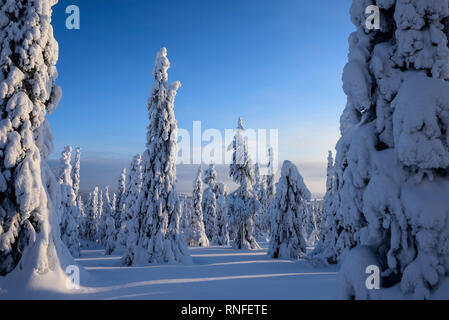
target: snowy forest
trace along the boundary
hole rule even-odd
[[[175,99],[184,89],[179,81],[169,82],[169,47],[151,53],[151,64],[144,63],[143,67],[151,71],[147,84],[150,89],[147,103],[140,106],[148,111],[146,143],[116,178],[116,184],[81,192],[83,146],[66,146],[60,154],[57,166],[49,166],[49,156],[55,152],[54,139],[47,117],[57,110],[63,91],[57,84],[58,43],[53,34],[52,9],[58,0],[0,0],[0,299],[34,298],[71,299],[449,299],[449,75],[449,0],[353,0],[349,17],[355,29],[349,36],[349,50],[342,77],[347,102],[339,121],[341,137],[335,137],[336,149],[322,156],[327,159],[326,191],[322,199],[313,195],[294,161],[283,160],[278,168],[274,165],[272,148],[265,150],[270,160],[267,166],[251,158],[245,132],[245,119],[235,115],[233,142],[225,148],[232,151],[232,160],[226,171],[234,186],[220,180],[214,163],[197,164],[189,193],[177,191],[178,123],[176,117]],[[368,30],[366,8],[371,5],[378,6],[381,16],[379,30]]]

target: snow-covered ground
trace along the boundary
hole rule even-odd
[[[261,250],[250,251],[242,250],[234,250],[228,247],[190,248],[193,261],[192,265],[157,265],[141,267],[123,267],[120,262],[120,256],[104,256],[104,250],[91,249],[82,251],[80,258],[75,260],[88,271],[88,276],[81,277],[81,289],[70,294],[66,294],[43,292],[33,292],[31,298],[70,299],[197,299],[270,299],[332,299],[334,295],[338,268],[334,266],[319,269],[310,267],[305,261],[297,261],[273,259],[267,257],[266,243]],[[0,294],[0,299],[8,298]]]

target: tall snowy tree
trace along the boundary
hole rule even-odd
[[[76,203],[76,198],[71,175],[72,170],[71,159],[72,147],[68,146],[67,145],[61,155],[60,166],[58,172],[57,177],[61,186],[61,201],[59,209],[61,216],[61,223],[60,225],[61,237],[71,253],[73,257],[78,257],[80,253],[79,231],[80,211]]]
[[[265,212],[263,222],[264,225],[268,234],[270,233],[270,229],[271,223],[270,217],[268,213],[272,202],[274,200],[276,191],[275,188],[275,173],[278,168],[274,168],[275,163],[274,160],[274,153],[271,147],[268,149],[269,161],[267,167],[268,171],[265,177],[265,194],[264,201],[261,203],[262,207],[262,212]]]
[[[167,71],[170,66],[166,49],[162,48],[157,55],[153,71],[154,81],[148,103],[148,108],[150,124],[148,128],[146,150],[143,156],[142,164],[143,178],[142,190],[139,198],[140,208],[140,213],[144,216],[139,235],[139,241],[135,251],[133,263],[162,263],[187,262],[191,260],[185,240],[179,230],[180,206],[178,195],[175,189],[176,175],[177,140],[177,124],[174,112],[174,102],[177,91],[180,86],[180,82],[175,82],[167,86],[168,76]]]
[[[56,63],[58,58],[58,46],[53,36],[53,29],[50,23],[54,0],[40,1],[11,1],[1,0],[0,5],[0,186],[0,275],[5,276],[16,270],[15,274],[23,281],[24,277],[40,277],[57,275],[64,283],[65,275],[63,269],[70,256],[59,238],[59,187],[55,177],[46,163],[46,158],[53,150],[53,139],[46,115],[55,110],[61,96],[61,89],[54,84],[57,77]]]
[[[114,251],[116,249],[117,241],[116,243],[117,237],[116,227],[114,219],[112,215],[108,215],[106,218],[106,222],[105,243],[105,254],[107,255],[111,255]]]
[[[193,210],[193,207],[192,202],[190,198],[186,196],[185,196],[181,198],[182,206],[182,215],[180,225],[181,230],[185,238],[188,240],[188,234],[190,231],[190,221]]]
[[[306,244],[302,230],[303,222],[307,213],[306,202],[310,200],[311,196],[310,192],[305,185],[302,177],[294,164],[289,161],[284,161],[282,168],[280,181],[276,184],[276,196],[272,206],[270,214],[272,218],[270,245],[268,255],[273,258],[297,259],[304,255],[306,251]]]
[[[321,223],[323,216],[323,200],[314,199],[312,203],[312,212],[313,210],[311,225],[312,225],[314,229],[312,232],[313,241],[313,245],[317,245],[316,244],[320,239],[321,227]],[[310,239],[310,234],[309,236],[309,241]]]
[[[233,150],[233,158],[230,167],[230,175],[239,186],[237,190],[232,193],[227,199],[230,218],[230,224],[233,224],[234,232],[233,247],[239,249],[258,249],[259,246],[254,236],[255,235],[254,220],[257,211],[262,207],[253,192],[254,175],[251,160],[248,151],[248,145],[244,134],[244,130],[241,117],[239,118],[237,128],[233,142],[230,146]]]
[[[205,247],[209,246],[209,240],[207,236],[206,237],[205,226],[203,220],[203,209],[202,205],[203,189],[203,183],[202,170],[201,165],[198,170],[197,176],[193,183],[193,190],[192,194],[193,204],[193,209],[190,215],[190,219],[189,228],[187,234],[187,240],[189,246],[198,246]]]
[[[263,202],[265,197],[264,193],[266,192],[266,182],[260,172],[260,167],[259,163],[256,163],[254,167],[254,177],[255,181],[254,186],[254,192],[258,199],[261,203]]]
[[[77,206],[79,210],[79,223],[78,227],[79,235],[79,239],[84,239],[84,238],[86,227],[85,225],[87,217],[86,216],[85,205],[83,200],[81,196],[79,196],[77,200]]]
[[[229,221],[227,209],[227,201],[226,203],[227,193],[226,186],[222,183],[217,183],[217,193],[218,197],[216,200],[216,206],[217,210],[216,212],[215,227],[214,225],[215,232],[211,240],[212,244],[217,245],[224,246],[229,245],[230,241],[228,225]]]
[[[117,194],[114,192],[112,192],[112,196],[110,201],[111,209],[115,220],[116,210],[117,198]]]
[[[78,148],[76,148],[76,153],[73,166],[72,167],[71,175],[74,193],[75,193],[75,197],[78,202],[79,197],[80,179],[80,173],[81,163],[80,165],[81,159],[81,150],[78,146]]]
[[[103,239],[104,239],[105,231],[104,226],[102,220],[103,216],[104,204],[104,194],[103,189],[99,189],[98,195],[98,199],[97,206],[98,204],[96,219],[97,219],[96,224],[97,230],[97,234],[99,242],[102,243]]]
[[[140,154],[133,157],[133,159],[129,168],[126,182],[125,201],[124,207],[126,208],[124,220],[122,220],[122,227],[118,236],[118,240],[121,246],[126,248],[125,252],[122,258],[123,263],[126,265],[130,265],[134,259],[134,255],[135,249],[138,244],[140,230],[144,216],[140,211],[139,199],[142,187],[142,158]]]
[[[216,192],[217,184],[217,173],[214,164],[210,164],[208,169],[206,169],[204,176],[204,182],[207,186],[203,193],[202,198],[202,214],[204,218],[204,224],[207,238],[211,241],[216,233],[215,222],[217,214],[217,196]],[[195,193],[193,196],[195,197]]]
[[[115,216],[116,228],[119,229],[123,226],[126,225],[125,217],[126,213],[126,209],[125,205],[126,201],[126,181],[127,177],[126,168],[124,168],[121,173],[118,182],[118,192],[116,198],[115,212]]]
[[[267,220],[268,202],[270,202],[270,199],[268,199],[267,192],[266,177],[265,175],[261,175],[260,171],[260,167],[258,163],[254,167],[254,172],[255,182],[253,190],[254,190],[254,193],[261,205],[260,210],[256,214],[255,221],[255,225],[256,235],[259,237],[263,237],[267,231]]]
[[[339,201],[339,195],[336,191],[337,185],[337,176],[335,175],[333,155],[331,151],[329,151],[327,168],[326,191],[323,201],[323,216],[320,223],[320,232],[319,241],[311,255],[312,258],[321,260],[327,263],[337,263],[345,248],[344,236],[339,241],[339,233],[343,234],[344,229],[341,225],[341,219],[337,212]]]
[[[447,0],[430,1],[426,0],[382,0],[366,1],[354,0],[351,9],[351,20],[358,30],[349,37],[350,51],[343,75],[343,87],[347,97],[347,104],[341,119],[341,138],[338,143],[335,165],[338,201],[336,205],[337,220],[341,217],[339,240],[344,236],[349,247],[362,246],[379,258],[378,265],[382,267],[382,284],[387,287],[398,285],[404,294],[417,298],[428,298],[444,277],[449,276],[449,182],[448,178],[449,160],[449,146],[446,133],[449,125],[449,68],[448,27],[449,7]],[[372,3],[380,8],[381,24],[379,30],[367,30],[365,10]],[[367,298],[370,292],[358,296],[354,290],[355,285],[364,288],[364,283],[342,284],[340,291],[342,296]],[[347,257],[348,261],[356,263],[359,259]]]
[[[312,235],[312,234],[316,233],[315,216],[315,202],[313,201],[307,201],[306,206],[305,215],[303,221],[303,226],[304,236],[307,241]]]
[[[274,178],[276,169],[278,168],[274,168],[274,152],[272,148],[268,148],[269,159],[268,168],[268,172],[266,176],[266,199],[265,208],[268,208],[273,200],[274,200],[276,191],[275,186]]]
[[[83,232],[85,240],[94,241],[98,240],[98,236],[97,223],[99,215],[99,210],[98,212],[99,204],[99,188],[95,186],[95,189],[89,194],[88,201],[85,212],[85,220],[83,224],[84,232]]]
[[[84,204],[81,195],[79,194],[80,184],[80,179],[81,157],[81,148],[77,147],[75,151],[76,152],[75,157],[72,168],[71,174],[73,190],[75,194],[76,204],[79,211],[79,218],[78,222],[79,238],[83,237],[85,226],[84,227],[85,219]]]
[[[99,236],[101,245],[106,246],[108,240],[108,236],[111,237],[113,236],[107,234],[108,226],[108,220],[112,219],[115,224],[114,218],[114,214],[113,210],[112,203],[108,186],[106,186],[104,190],[100,194],[102,195],[102,199],[101,203],[102,207],[99,228]]]

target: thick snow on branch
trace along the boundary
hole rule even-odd
[[[254,176],[252,163],[248,151],[248,145],[243,133],[244,133],[243,123],[241,118],[239,118],[236,133],[232,144],[233,152],[233,158],[230,167],[230,175],[235,182],[239,184],[239,188],[227,197],[230,220],[230,224],[233,229],[233,247],[239,249],[258,249],[259,246],[255,238],[255,224],[254,220],[257,212],[261,209],[261,205],[254,194],[253,190]]]
[[[0,192],[0,276],[6,276],[12,285],[10,290],[22,290],[26,287],[45,283],[42,279],[47,278],[54,289],[65,289],[65,274],[63,270],[65,265],[74,263],[67,249],[61,241],[59,225],[61,221],[59,210],[61,199],[60,185],[46,163],[46,158],[53,149],[53,137],[45,115],[55,110],[61,96],[61,89],[54,84],[57,77],[56,63],[58,59],[58,45],[54,38],[51,23],[52,7],[57,1],[10,1],[2,0],[0,7]],[[0,285],[8,290],[9,285]]]
[[[289,161],[285,161],[282,166],[281,177],[279,181],[276,185],[276,196],[271,208],[270,214],[272,219],[271,226],[271,240],[268,255],[274,258],[297,259],[304,255],[306,251],[306,243],[302,229],[307,213],[306,202],[311,200],[311,193],[305,185],[302,177],[294,164]]]
[[[351,9],[351,20],[358,29],[349,38],[350,47],[349,60],[343,75],[344,89],[348,99],[346,107],[341,118],[341,138],[337,145],[337,155],[332,171],[332,181],[325,198],[325,216],[328,224],[334,224],[337,228],[324,235],[322,257],[331,262],[346,260],[342,272],[341,295],[346,298],[361,298],[374,297],[362,290],[356,275],[350,280],[351,265],[360,266],[361,257],[377,257],[377,264],[382,270],[382,283],[388,287],[398,285],[404,295],[416,298],[429,298],[433,290],[449,272],[448,232],[449,210],[448,195],[449,143],[447,133],[449,122],[449,56],[447,22],[449,15],[449,5],[447,0],[394,0],[360,1],[354,0]],[[380,30],[372,31],[366,29],[364,9],[371,4],[379,5],[382,21]],[[351,248],[364,245],[364,249],[348,253]],[[335,245],[328,245],[330,238]]]
[[[197,176],[193,182],[193,186],[192,199],[193,209],[189,217],[189,225],[187,233],[187,237],[188,245],[193,246],[209,247],[209,240],[206,234],[204,221],[203,218],[203,181],[202,170],[201,165],[198,170]]]
[[[139,231],[139,238],[138,243],[133,250],[133,254],[128,255],[134,260],[127,263],[132,264],[190,262],[190,257],[185,240],[179,229],[181,208],[177,192],[174,187],[176,180],[177,132],[177,124],[174,112],[174,102],[176,93],[180,86],[179,82],[167,85],[168,77],[167,71],[170,66],[167,56],[167,50],[163,47],[157,55],[153,72],[154,81],[148,101],[149,125],[147,135],[147,148],[142,157],[142,174],[143,180],[142,187],[139,197],[139,213],[142,217],[142,224]]]

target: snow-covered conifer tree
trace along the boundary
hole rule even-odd
[[[388,287],[398,284],[404,294],[417,298],[428,298],[444,277],[449,276],[449,182],[448,178],[449,156],[447,133],[449,121],[449,55],[447,22],[449,15],[448,0],[429,1],[425,0],[380,0],[366,1],[354,0],[351,9],[351,20],[358,30],[349,37],[350,50],[343,75],[343,86],[348,102],[341,118],[341,138],[338,143],[335,164],[336,188],[336,216],[340,224],[338,241],[347,249],[354,246],[360,246],[344,265],[351,266],[360,261],[357,256],[363,247],[379,259],[378,265],[382,267],[382,284]],[[366,290],[363,283],[355,283],[354,269],[347,269],[349,283],[342,281],[340,287],[341,297],[365,298],[375,293]],[[372,3],[380,8],[381,24],[379,30],[367,30],[365,10]],[[363,291],[354,290],[356,286]]]
[[[53,0],[41,1],[4,1],[0,1],[0,186],[0,276],[12,275],[13,270],[21,282],[28,277],[53,276],[53,282],[58,277],[64,285],[65,274],[63,270],[70,256],[62,244],[59,233],[59,190],[56,179],[46,163],[46,159],[53,149],[53,139],[46,115],[55,110],[61,96],[61,89],[54,84],[57,77],[56,63],[58,58],[58,46],[53,36],[53,29],[51,25],[51,7],[57,2]]]
[[[115,220],[116,209],[117,199],[117,194],[114,192],[112,192],[112,196],[110,202],[111,206],[112,214],[114,217]]]
[[[340,243],[345,244],[339,241],[339,230],[340,234],[344,228],[340,228],[341,222],[337,213],[339,196],[336,191],[337,183],[337,176],[335,175],[333,155],[331,151],[329,151],[327,168],[326,191],[323,202],[323,217],[321,218],[320,227],[319,241],[311,255],[311,257],[321,260],[328,263],[337,263],[340,256],[345,248],[344,246],[339,246]]]
[[[139,198],[142,186],[142,156],[139,154],[134,157],[129,168],[126,183],[126,190],[124,196],[125,200],[124,207],[126,211],[125,212],[124,220],[122,220],[122,226],[118,238],[121,247],[125,247],[126,250],[122,258],[123,263],[126,265],[130,265],[134,259],[134,251],[138,243],[140,230],[142,223],[143,215],[140,213]]]
[[[263,203],[265,197],[264,193],[266,192],[266,182],[264,179],[264,175],[263,177],[260,173],[260,167],[259,163],[256,163],[254,167],[254,177],[255,181],[254,186],[254,192],[258,199],[261,204]]]
[[[74,193],[77,200],[77,202],[79,198],[80,178],[80,173],[81,163],[80,165],[81,159],[81,150],[78,146],[78,148],[76,148],[76,153],[73,166],[72,165],[72,170],[71,175]]]
[[[262,207],[262,212],[266,212],[263,216],[262,222],[264,226],[267,233],[270,234],[271,219],[269,214],[268,214],[271,204],[275,197],[276,190],[275,189],[275,178],[274,157],[274,153],[272,148],[269,148],[268,151],[269,158],[269,162],[267,166],[268,171],[266,175],[264,180],[265,188],[264,201],[261,203]]]
[[[116,196],[115,215],[116,228],[120,230],[122,226],[126,225],[125,217],[126,213],[125,205],[126,199],[126,181],[127,177],[126,168],[124,168],[121,173],[118,182],[118,192]]]
[[[212,240],[215,234],[216,234],[215,223],[217,212],[217,202],[216,204],[217,196],[216,192],[217,184],[217,173],[214,164],[210,164],[204,175],[204,183],[207,184],[207,188],[204,191],[202,197],[202,205],[203,217],[206,235],[209,240]]]
[[[79,232],[79,237],[82,238],[85,233],[85,225],[86,216],[85,218],[84,204],[81,195],[79,194],[80,184],[80,179],[81,157],[81,148],[77,147],[75,151],[76,152],[75,157],[73,164],[71,173],[73,189],[75,194],[76,204],[78,208],[79,212],[78,228]]]
[[[99,188],[95,186],[95,188],[89,195],[88,199],[88,203],[85,211],[84,234],[84,240],[94,241],[98,240],[98,229],[97,225],[99,213],[98,209],[99,207]]]
[[[260,175],[260,167],[258,163],[254,167],[254,174],[255,182],[253,190],[254,190],[254,193],[261,205],[260,210],[256,213],[255,220],[255,230],[257,237],[263,237],[268,230],[267,225],[267,213],[270,200],[267,195],[266,175]]]
[[[276,192],[274,179],[275,173],[276,168],[274,168],[274,153],[272,148],[268,148],[269,159],[268,168],[268,172],[266,176],[266,198],[265,209],[269,209],[268,208],[273,200],[274,200]]]
[[[321,221],[323,217],[323,200],[321,200],[315,199],[312,203],[312,208],[313,212],[312,219],[314,219],[310,222],[313,229],[312,234],[311,234],[313,238],[313,245],[316,245],[317,241],[319,241],[320,237],[321,227],[320,229],[321,223]],[[310,235],[309,236],[309,240],[311,240]]]
[[[174,113],[174,102],[177,91],[180,86],[180,82],[175,82],[167,86],[168,76],[167,71],[170,65],[167,55],[167,50],[163,47],[158,53],[153,71],[154,81],[148,103],[148,108],[150,124],[148,128],[146,150],[143,156],[142,163],[143,181],[141,193],[139,198],[140,208],[140,213],[144,216],[139,235],[139,241],[133,256],[133,263],[160,263],[187,262],[191,260],[185,240],[179,230],[180,208],[179,198],[175,189],[176,175],[177,140],[177,124]]]
[[[103,189],[99,189],[98,197],[98,201],[97,206],[98,204],[97,214],[96,219],[97,217],[97,230],[100,244],[103,241],[100,239],[104,239],[105,229],[103,224],[102,223],[104,204],[104,196]]]
[[[289,161],[284,161],[282,168],[280,181],[276,184],[276,195],[271,210],[270,214],[272,218],[270,245],[268,255],[273,258],[299,259],[306,251],[306,243],[302,231],[303,221],[306,214],[306,202],[310,200],[311,196],[310,192],[305,185],[302,177],[294,164]]]
[[[316,205],[315,201],[307,201],[306,206],[305,215],[303,219],[303,225],[304,235],[305,239],[309,239],[312,235],[312,234],[316,234],[317,226],[316,228],[315,221],[315,213]]]
[[[99,233],[100,243],[101,245],[106,246],[107,240],[107,230],[108,226],[107,223],[108,219],[110,219],[114,220],[112,204],[110,196],[109,188],[107,185],[104,190],[100,193],[102,196],[102,208],[99,227]]]
[[[117,241],[116,234],[116,228],[114,219],[112,215],[108,215],[106,219],[106,223],[105,242],[105,254],[108,255],[112,254],[116,248],[116,239]]]
[[[215,231],[216,209],[217,211],[216,204],[216,198],[212,188],[209,187],[204,190],[202,197],[202,213],[206,235],[208,239],[212,240],[216,230]]]
[[[221,183],[217,183],[217,193],[218,197],[216,201],[216,205],[217,209],[216,214],[215,225],[214,229],[216,230],[211,241],[215,245],[222,245],[224,246],[229,245],[230,240],[228,226],[229,223],[226,200],[227,194],[226,186]]]
[[[60,166],[58,172],[57,177],[61,186],[61,201],[59,209],[61,216],[60,230],[62,239],[73,256],[78,257],[80,253],[79,231],[80,211],[76,203],[76,199],[71,176],[72,169],[71,160],[72,147],[68,146],[67,145],[61,155]]]
[[[190,200],[187,196],[183,196],[181,200],[182,204],[182,214],[180,223],[180,227],[183,234],[186,239],[188,238],[188,233],[190,229],[190,220],[192,209],[192,205],[191,198]]]
[[[79,233],[79,239],[85,239],[84,235],[86,234],[85,229],[86,231],[86,221],[87,217],[86,216],[85,205],[83,200],[81,196],[79,196],[77,202],[77,206],[79,210],[79,225],[78,229]]]
[[[257,211],[262,207],[253,192],[252,186],[254,182],[254,178],[253,167],[249,155],[247,142],[244,135],[244,130],[241,117],[239,118],[238,125],[233,142],[229,147],[233,149],[233,158],[230,167],[230,175],[239,186],[237,190],[232,193],[228,198],[228,208],[230,216],[230,223],[233,225],[234,231],[233,247],[239,249],[258,249],[259,246],[254,236],[255,235],[254,220]]]
[[[217,172],[214,164],[212,163],[211,163],[204,173],[204,183],[205,183],[210,186],[215,186],[215,185],[217,181]]]
[[[193,209],[190,215],[189,229],[187,233],[187,240],[189,246],[198,246],[205,247],[209,246],[209,240],[205,232],[205,226],[203,220],[203,206],[202,208],[203,186],[202,169],[200,165],[197,175],[193,183],[193,191],[192,195],[193,203]],[[211,197],[214,197],[213,193]]]

